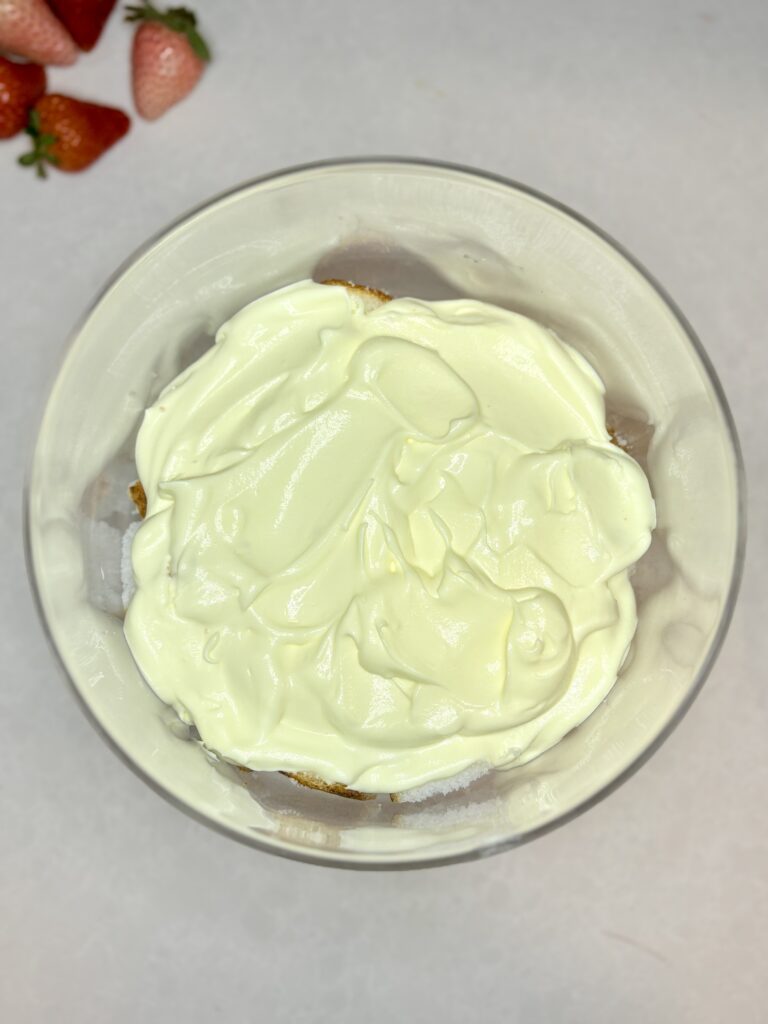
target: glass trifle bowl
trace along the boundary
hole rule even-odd
[[[468,859],[507,849],[568,820],[612,790],[651,754],[688,709],[713,664],[732,613],[744,553],[743,471],[735,431],[720,385],[693,331],[659,285],[621,248],[581,217],[530,189],[474,170],[423,162],[373,159],[320,164],[279,172],[214,199],[155,237],[117,272],[75,330],[45,411],[28,482],[26,520],[30,573],[47,633],[75,691],[115,750],[158,792],[213,827],[256,848],[317,863],[362,868],[415,867]],[[302,787],[278,773],[244,772],[212,755],[145,683],[132,658],[123,635],[123,538],[135,516],[126,488],[135,480],[134,443],[144,410],[173,378],[211,345],[217,328],[244,305],[272,290],[304,278],[349,280],[398,295],[429,299],[472,297],[523,313],[545,325],[587,357],[605,383],[608,425],[646,471],[657,504],[658,527],[632,578],[638,609],[638,630],[614,688],[587,720],[548,751],[524,765],[490,772],[462,790],[415,803],[395,803],[386,796],[361,802]]]

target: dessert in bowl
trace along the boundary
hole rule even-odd
[[[210,752],[253,771],[290,771],[348,793],[391,793],[404,800],[529,760],[555,744],[593,711],[614,684],[638,622],[628,573],[649,545],[655,514],[647,481],[637,462],[612,442],[606,426],[601,381],[583,357],[528,317],[472,300],[430,301],[360,294],[359,288],[303,281],[252,302],[222,326],[211,349],[165,388],[143,418],[135,450],[148,516],[131,543],[135,584],[124,624],[129,646],[152,689],[198,732]]]
[[[46,623],[69,676],[117,748],[162,791],[218,828],[276,852],[355,867],[436,863],[505,848],[566,819],[610,789],[649,753],[691,702],[723,636],[737,583],[743,534],[738,447],[718,384],[689,328],[649,277],[593,228],[536,194],[474,172],[405,162],[362,162],[289,171],[219,198],[160,237],[121,272],[79,328],[48,405],[29,483],[30,558]],[[132,513],[126,490],[139,476],[148,496],[148,519],[129,537],[137,583],[124,628],[121,551]],[[353,291],[325,280],[362,282],[395,299],[370,310]],[[281,773],[370,796],[353,802],[303,787]]]

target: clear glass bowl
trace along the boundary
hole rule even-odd
[[[621,248],[573,212],[520,185],[467,169],[409,161],[370,160],[322,164],[285,171],[236,189],[196,210],[149,243],[116,273],[75,331],[46,408],[29,478],[26,520],[30,571],[47,633],[76,691],[115,749],[155,789],[211,826],[263,850],[324,864],[383,868],[443,863],[496,853],[563,823],[607,794],[647,758],[684,714],[708,674],[731,617],[744,555],[743,469],[735,431],[718,381],[693,331],[659,285]],[[613,692],[588,720],[549,752],[523,767],[490,774],[461,793],[407,806],[383,798],[360,803],[301,788],[281,775],[244,773],[214,760],[144,684],[122,637],[121,538],[132,517],[125,487],[134,479],[133,444],[143,410],[164,385],[211,343],[217,327],[244,304],[275,288],[305,277],[349,279],[399,294],[432,299],[469,295],[518,310],[550,326],[588,357],[606,383],[609,419],[647,471],[656,498],[659,523],[652,546],[634,573],[640,620],[632,649]]]

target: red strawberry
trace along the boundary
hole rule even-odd
[[[46,74],[44,68],[36,64],[24,64],[10,61],[0,56],[0,139],[10,138],[27,126],[29,109],[46,90]]]
[[[92,50],[98,40],[117,0],[47,0],[48,4],[65,27],[81,50],[88,51]]]
[[[72,172],[81,171],[96,160],[128,131],[130,124],[128,116],[121,110],[78,100],[61,94],[47,94],[40,99],[30,113],[27,130],[33,140],[33,150],[20,157],[18,162],[25,166],[35,166],[40,177],[46,177],[46,164],[51,164],[61,171]]]
[[[164,12],[159,11],[149,1],[140,6],[127,7],[126,21],[141,23],[134,37],[132,55],[132,80],[135,105],[140,115],[149,120],[157,119],[171,107],[187,96],[197,83],[210,56],[207,45],[197,30],[195,14],[184,8],[172,8]]]
[[[70,35],[53,14],[43,0],[0,0],[0,49],[42,64],[67,65],[74,63],[77,58],[77,49]]]

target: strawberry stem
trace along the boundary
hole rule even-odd
[[[200,59],[207,61],[211,59],[209,47],[197,28],[197,21],[195,13],[185,7],[175,7],[162,11],[157,8],[149,0],[139,5],[130,5],[126,7],[125,22],[157,22],[186,37],[193,51]]]
[[[31,137],[33,145],[32,150],[18,158],[19,165],[27,167],[34,166],[38,177],[47,178],[47,163],[56,167],[59,163],[59,159],[50,149],[58,141],[56,136],[52,134],[41,132],[39,112],[34,108],[30,111],[28,122],[25,131]]]

